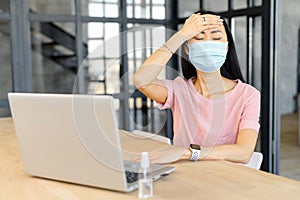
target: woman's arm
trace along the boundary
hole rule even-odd
[[[242,164],[248,163],[253,153],[256,143],[258,137],[258,133],[255,130],[251,129],[244,129],[239,132],[236,144],[222,145],[220,145],[212,147],[202,147],[200,155],[199,160],[227,160],[233,162],[240,163],[244,163]],[[185,153],[181,158],[182,160],[186,160],[190,159],[191,155],[191,151],[188,149]]]
[[[161,81],[156,78],[169,60],[173,54],[182,44],[185,40],[185,37],[178,32],[171,37],[165,44],[165,45],[156,50],[153,54],[146,59],[146,60],[133,76],[133,81],[136,87],[144,94],[148,97],[160,103],[164,103],[167,97],[167,89]]]
[[[146,60],[133,76],[133,81],[136,87],[144,94],[150,98],[160,103],[165,103],[167,96],[167,89],[161,81],[156,78],[167,63],[173,54],[185,41],[206,30],[211,28],[215,28],[219,26],[221,22],[219,16],[209,15],[192,14],[186,21],[184,25],[181,30],[172,36],[163,46],[158,49],[150,56]],[[204,16],[206,17],[206,21],[202,21]]]
[[[255,147],[258,134],[256,130],[250,129],[245,129],[240,131],[237,139],[237,143],[235,144],[220,145],[212,147],[202,147],[201,149],[200,156],[197,160],[226,160],[232,162],[245,164],[248,163],[253,153]],[[156,163],[163,164],[172,163],[176,162],[180,160],[190,160],[192,153],[190,149],[186,147],[176,147],[172,146],[172,148],[168,148],[168,146],[166,146],[159,150],[155,151],[151,151],[149,156],[152,163]],[[134,158],[135,161],[139,161],[140,157],[136,157],[138,158]]]

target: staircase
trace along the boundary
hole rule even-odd
[[[58,64],[62,67],[71,71],[77,73],[76,47],[76,39],[74,35],[66,31],[54,23],[50,22],[41,22],[39,25],[31,23],[30,31],[36,34],[31,34],[32,50],[38,52],[47,58],[53,61]],[[4,34],[10,35],[10,28],[7,23],[0,24],[0,31]],[[9,0],[0,0],[0,9],[2,10],[9,11]],[[87,48],[87,43],[82,43],[83,55],[85,58],[88,53]],[[35,43],[42,47],[40,48],[36,48]],[[35,37],[38,32],[41,37]],[[46,41],[42,38],[47,38],[47,41]],[[29,12],[34,13],[31,9]]]
[[[69,33],[58,26],[51,22],[45,22],[47,23],[42,23],[37,27],[31,26],[31,31],[35,31],[40,33],[45,36],[51,40],[47,42],[40,39],[42,41],[37,41],[37,38],[32,38],[32,41],[40,43],[42,48],[40,49],[33,48],[33,50],[40,52],[43,56],[55,62],[64,68],[70,70],[75,73],[77,72],[76,48],[76,40],[75,36]],[[87,44],[83,43],[82,45],[84,58],[88,54],[87,48]]]

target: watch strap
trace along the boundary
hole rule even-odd
[[[192,154],[190,158],[191,161],[195,161],[198,160],[198,159],[200,155],[200,150],[191,148],[190,147]]]

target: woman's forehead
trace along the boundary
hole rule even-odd
[[[224,33],[222,34],[226,35],[226,31],[223,25],[217,28],[214,28],[203,31],[203,33],[208,33],[212,34],[217,33]]]

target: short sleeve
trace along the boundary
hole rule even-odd
[[[163,83],[167,88],[168,93],[166,101],[164,104],[156,102],[157,107],[162,110],[165,109],[171,108],[173,106],[174,100],[174,85],[173,80],[167,80],[165,79],[161,81],[163,82]]]
[[[242,113],[241,120],[239,127],[239,130],[248,129],[253,129],[257,131],[258,133],[260,126],[259,122],[260,110],[260,94],[256,89],[249,97],[249,98],[245,104],[245,106]]]

